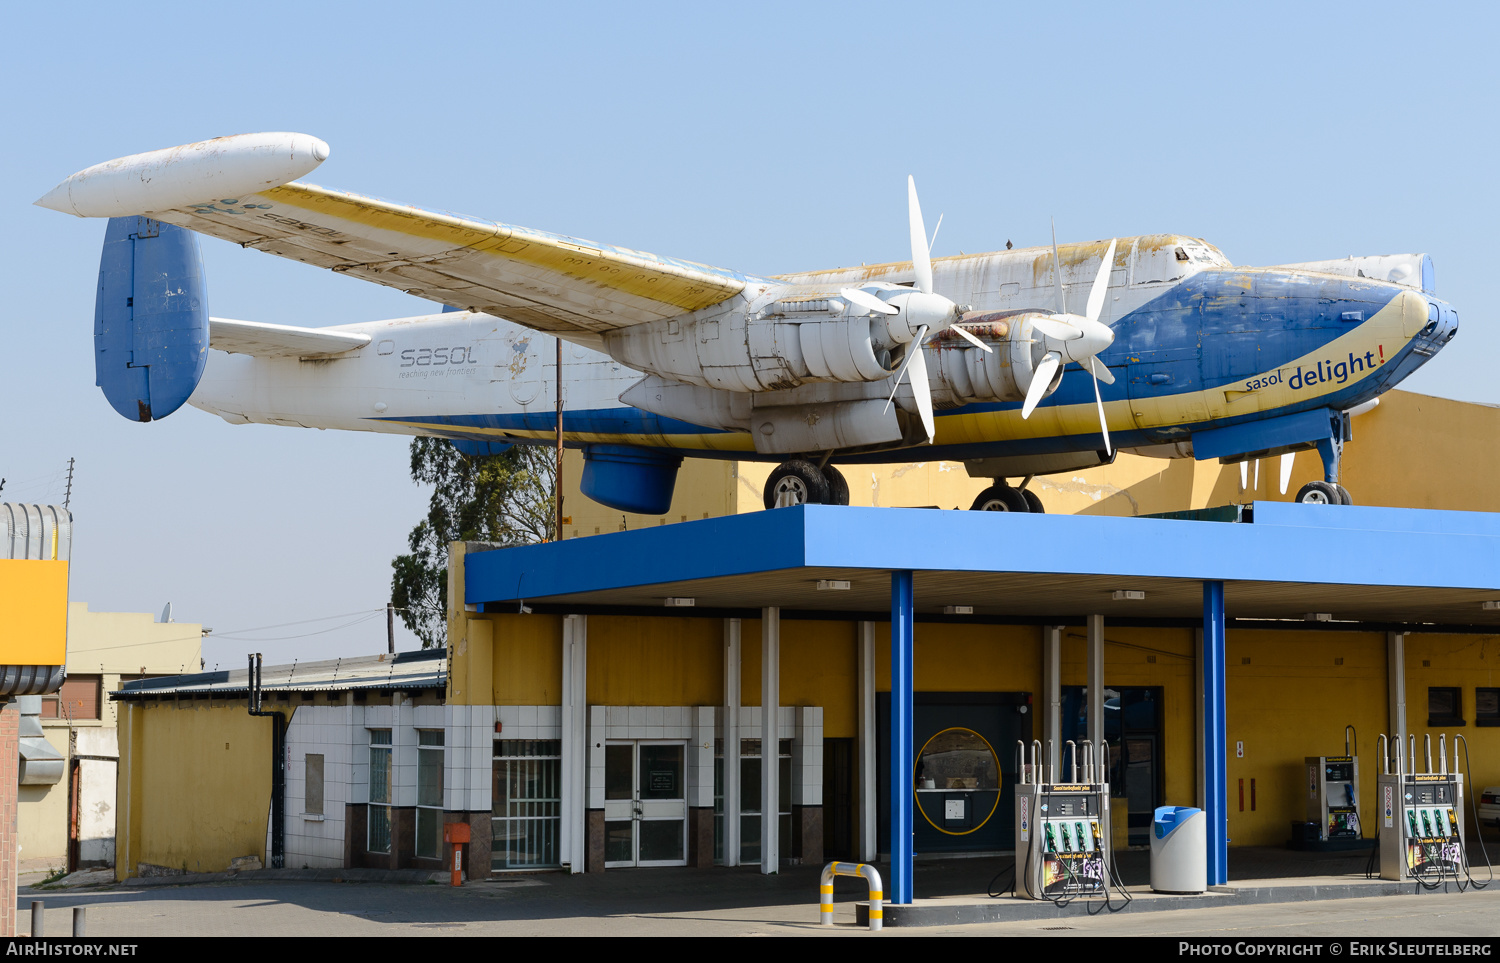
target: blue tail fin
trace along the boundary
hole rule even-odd
[[[202,260],[197,237],[193,232],[144,217],[110,218],[101,255],[95,322],[96,382],[113,408],[128,420],[147,422],[167,416],[184,404],[199,382],[207,360],[209,324]]]

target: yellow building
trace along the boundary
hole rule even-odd
[[[151,614],[90,612],[87,603],[75,602],[68,605],[67,676],[58,693],[19,698],[23,727],[33,728],[55,755],[54,765],[30,767],[19,788],[20,859],[22,867],[67,870],[114,865],[118,711],[107,695],[130,680],[200,671],[202,632],[200,624],[155,621]]]

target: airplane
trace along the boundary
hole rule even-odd
[[[1042,512],[1030,478],[1109,464],[1118,452],[1241,463],[1282,454],[1284,493],[1290,452],[1316,448],[1326,476],[1297,492],[1301,503],[1353,504],[1337,473],[1351,418],[1433,356],[1458,333],[1456,310],[1435,296],[1432,260],[1425,254],[1374,256],[1262,267],[1237,266],[1205,240],[1168,233],[1037,247],[933,259],[913,179],[907,182],[911,261],[763,277],[442,211],[426,210],[298,181],[329,157],[328,144],[308,134],[241,134],[120,158],[75,173],[35,203],[68,214],[109,219],[101,258],[95,328],[97,382],[116,411],[134,422],[161,419],[186,402],[229,421],[434,436],[472,455],[555,441],[583,450],[582,493],[622,512],[664,514],[684,456],[777,462],[764,491],[765,506],[849,503],[848,485],[836,466],[928,459],[962,462],[972,477],[994,479],[972,505],[979,510]],[[325,327],[302,327],[210,317],[196,232],[389,286],[445,305],[431,315]]]

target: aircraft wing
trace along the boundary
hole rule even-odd
[[[232,353],[245,354],[263,358],[307,358],[330,357],[367,345],[372,338],[367,334],[347,332],[324,328],[309,328],[217,318],[211,318],[209,323],[210,347]]]
[[[703,265],[445,212],[431,211],[295,181],[328,157],[328,145],[305,134],[278,133],[238,135],[116,159],[76,173],[35,203],[67,213],[95,218],[142,215],[260,250],[359,277],[457,308],[480,311],[563,336],[589,335],[710,307],[738,294],[747,284],[743,275]]]
[[[364,196],[294,182],[247,196],[150,215],[154,218],[249,247],[394,287],[425,299],[506,318],[551,333],[597,333],[709,307],[739,293],[746,284],[738,275],[701,265],[449,213],[424,210]]]

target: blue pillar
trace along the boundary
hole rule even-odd
[[[1225,615],[1223,582],[1206,580],[1203,584],[1203,706],[1205,814],[1207,822],[1207,880],[1210,885],[1225,885],[1227,881],[1227,749],[1225,663]]]
[[[914,777],[914,604],[913,575],[911,571],[893,571],[891,578],[891,690],[890,839],[891,881],[888,897],[891,903],[910,904],[913,899],[913,824],[915,792]]]

